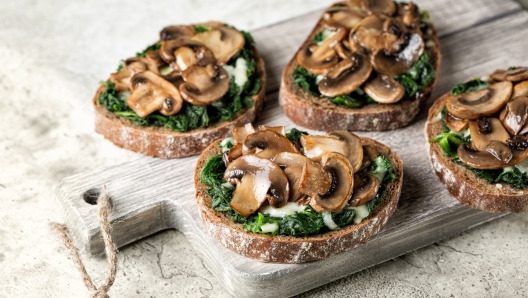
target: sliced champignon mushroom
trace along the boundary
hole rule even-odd
[[[342,41],[337,44],[336,43],[335,50],[340,58],[345,59],[350,59],[350,58],[355,51],[353,50],[351,45],[349,41],[347,40],[342,40]]]
[[[401,2],[398,6],[398,16],[406,26],[413,29],[418,27],[420,23],[420,12],[418,6],[413,3],[414,2],[410,2],[406,5],[402,3]]]
[[[507,81],[506,81],[493,84],[485,88],[476,91],[464,93],[457,95],[453,95],[448,98],[446,106],[449,113],[459,118],[473,120],[486,116],[490,116],[498,112],[509,101],[512,90],[512,83]]]
[[[470,133],[473,145],[477,150],[481,151],[485,151],[489,143],[494,140],[506,143],[506,140],[510,138],[510,136],[498,118],[489,118],[489,132],[483,132],[479,127],[478,121],[469,121],[469,125]]]
[[[173,71],[165,75],[162,75],[163,78],[171,83],[177,88],[179,89],[180,85],[184,83],[185,82],[180,72],[176,71]]]
[[[337,64],[332,69],[319,83],[319,90],[323,95],[330,96],[335,96],[350,93],[359,87],[369,78],[372,68],[366,55],[356,51],[349,59],[345,59]]]
[[[323,195],[314,195],[310,197],[310,204],[314,210],[319,212],[334,211],[341,211],[347,203],[351,197],[354,184],[354,182],[351,165],[347,158],[341,154],[333,152],[325,153],[322,158],[322,166],[324,171],[332,174],[332,183],[329,192]]]
[[[513,89],[513,93],[511,97],[512,98],[514,98],[518,96],[528,96],[528,80],[517,83],[517,84],[514,85]]]
[[[285,127],[283,126],[273,126],[259,125],[258,128],[259,131],[264,130],[271,130],[284,136],[286,136]]]
[[[151,61],[146,58],[142,57],[133,57],[125,60],[123,64],[123,69],[118,72],[110,74],[110,79],[115,85],[117,91],[131,91],[132,87],[130,83],[131,78],[137,73],[148,70],[158,75],[158,69],[156,65]]]
[[[517,164],[525,160],[528,155],[528,149],[522,150],[512,150],[513,155],[510,161],[506,163],[502,162],[490,153],[486,151],[479,151],[471,147],[468,143],[464,143],[458,147],[457,153],[460,160],[465,164],[471,167],[478,169],[482,169],[486,170],[493,169],[501,169],[508,166],[512,166]]]
[[[192,104],[203,106],[210,104],[221,98],[228,91],[230,78],[226,71],[221,66],[210,64],[204,67],[194,64],[181,73],[185,81],[179,88],[183,99]]]
[[[317,74],[323,74],[328,72],[332,67],[338,63],[339,57],[334,49],[339,42],[346,36],[347,30],[341,27],[336,30],[334,35],[325,40],[322,44],[318,45],[310,43],[307,44],[300,49],[296,57],[298,63],[312,73]]]
[[[493,155],[496,158],[500,161],[504,163],[508,163],[512,158],[513,154],[510,148],[504,143],[500,141],[492,140],[488,145],[486,148],[486,151]]]
[[[347,146],[347,155],[345,155],[349,161],[352,167],[353,172],[357,172],[361,166],[363,159],[363,151],[361,139],[356,135],[348,131],[344,130],[334,130],[332,131],[328,131],[326,135],[329,137],[338,139],[346,142]]]
[[[204,44],[186,37],[176,39],[164,42],[160,49],[160,55],[162,59],[170,65],[174,70],[183,71],[193,65],[205,66],[209,64],[217,63],[212,51],[207,48]]]
[[[514,136],[518,134],[525,125],[528,114],[528,97],[524,96],[518,96],[511,99],[506,105],[501,112],[500,119],[502,123],[509,133]]]
[[[360,6],[354,5],[349,2],[342,2],[339,6],[335,5],[329,8],[323,15],[323,19],[327,27],[332,28],[336,28],[343,27],[349,30],[354,27],[357,23],[367,16],[367,12],[363,10]]]
[[[238,158],[242,156],[242,144],[239,143],[234,145],[227,151],[223,153],[223,160],[225,165],[227,165]]]
[[[317,162],[321,161],[322,156],[326,153],[330,152],[334,152],[339,153],[345,156],[349,155],[348,154],[348,146],[346,141],[335,138],[324,136],[320,136],[304,135],[300,137],[300,142],[304,150],[304,155],[309,158]]]
[[[379,153],[377,147],[373,145],[369,144],[365,144],[362,148],[363,148],[363,158],[361,166],[359,170],[360,172],[370,166],[373,160],[377,157]]]
[[[271,160],[279,166],[284,172],[288,178],[290,189],[290,194],[289,201],[296,201],[302,198],[306,195],[312,195],[306,191],[307,186],[308,188],[317,190],[321,194],[325,194],[330,188],[332,178],[330,174],[323,171],[319,164],[298,153],[282,152],[273,157]],[[301,183],[303,187],[301,189]]]
[[[403,23],[403,22],[398,19],[394,18],[389,18],[385,20],[383,26],[383,30],[382,37],[384,44],[384,48],[386,52],[392,54],[401,51],[402,47],[406,41],[406,37],[407,29]]]
[[[379,15],[370,15],[365,18],[358,23],[356,25],[351,31],[350,29],[349,39],[351,43],[356,42],[360,46],[370,53],[380,49],[384,49],[384,39],[382,35],[384,22],[385,22],[387,18],[383,16]]]
[[[235,160],[228,165],[224,174],[224,179],[229,182],[236,185],[230,205],[234,210],[243,216],[247,217],[257,211],[262,204],[267,200],[272,207],[279,208],[287,204],[290,192],[290,188],[287,177],[278,165],[266,159],[253,155],[245,155]]]
[[[128,105],[139,117],[144,117],[157,110],[164,115],[168,116],[173,115],[180,111],[183,103],[180,93],[176,87],[172,84],[153,72],[149,71],[144,71],[132,76],[131,83],[133,91],[127,100]]]
[[[260,130],[256,132],[247,136],[243,143],[243,155],[251,154],[255,154],[263,158],[270,159],[279,153],[283,152],[300,153],[297,149],[289,139],[282,135],[274,131],[270,130]]]
[[[163,40],[173,40],[177,39],[181,37],[190,37],[195,34],[194,29],[192,26],[179,25],[177,26],[170,26],[163,28],[161,32],[160,33],[160,39]]]
[[[159,68],[161,66],[165,65],[166,63],[161,57],[159,50],[151,50],[146,52],[145,57],[146,58],[153,63]]]
[[[516,67],[516,68],[509,70],[497,70],[489,76],[493,79],[499,81],[509,81],[514,82],[526,80],[528,79],[528,67]]]
[[[370,201],[375,197],[378,192],[380,185],[380,181],[376,176],[366,173],[356,173],[354,176],[354,189],[350,200],[349,205],[354,207],[363,205]]]
[[[232,57],[242,49],[245,43],[244,36],[238,31],[234,29],[223,26],[218,26],[213,29],[195,34],[192,39],[201,43],[211,50],[219,64],[222,65],[228,62],[231,57]]]
[[[467,127],[469,122],[467,120],[456,117],[447,112],[445,115],[445,122],[448,127],[452,130],[458,132]]]
[[[376,71],[389,75],[394,75],[402,73],[411,67],[416,60],[422,55],[424,48],[424,41],[419,33],[405,33],[405,43],[403,48],[400,52],[392,53],[389,52],[384,49],[380,49],[374,52],[371,57],[371,63]]]
[[[381,74],[375,72],[375,75],[365,83],[363,87],[365,92],[374,100],[379,103],[388,104],[397,102],[403,97],[405,93],[405,89],[402,85],[392,78],[392,76]]]
[[[232,129],[232,133],[235,144],[242,144],[247,136],[251,134],[255,133],[255,129],[251,123],[248,123],[243,126],[234,126]]]
[[[372,14],[384,14],[388,16],[391,16],[395,14],[397,8],[395,2],[391,0],[359,0],[362,5],[363,9],[367,10],[368,11]]]

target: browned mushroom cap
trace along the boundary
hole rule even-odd
[[[514,85],[513,89],[513,93],[511,97],[512,98],[514,98],[518,96],[528,96],[528,80],[517,83],[517,84]]]
[[[400,52],[394,53],[390,53],[383,49],[378,50],[373,53],[371,57],[371,63],[376,71],[389,75],[394,75],[402,73],[411,67],[416,60],[422,55],[424,48],[424,41],[419,33],[408,33],[404,35],[406,40],[405,47]]]
[[[327,27],[332,28],[336,28],[343,27],[350,30],[352,28],[360,21],[367,16],[367,12],[362,9],[359,5],[355,5],[351,2],[343,2],[329,8],[323,15],[323,19]]]
[[[356,51],[349,59],[345,59],[337,64],[332,69],[319,83],[319,90],[323,95],[330,96],[335,96],[350,93],[362,85],[369,77],[372,70],[372,67],[366,55]]]
[[[224,179],[229,182],[236,185],[230,205],[234,210],[243,216],[247,217],[257,211],[260,206],[267,200],[272,207],[279,208],[287,204],[289,196],[290,190],[288,179],[282,170],[274,163],[266,159],[261,158],[255,155],[245,155],[235,160],[228,165],[224,174]]]
[[[207,46],[212,52],[220,65],[227,63],[231,57],[232,57],[242,49],[245,43],[244,36],[238,31],[234,29],[222,26],[220,26],[207,31],[196,34],[192,37],[193,40],[198,41]]]
[[[322,161],[323,170],[332,174],[332,185],[328,193],[323,195],[315,195],[310,197],[310,204],[317,212],[335,211],[333,212],[342,210],[350,198],[353,190],[354,182],[351,165],[347,158],[341,154],[333,152],[323,154]]]
[[[322,156],[326,153],[331,152],[335,152],[347,156],[348,152],[348,146],[346,141],[337,138],[333,138],[325,136],[304,135],[300,137],[300,142],[304,150],[304,155],[313,160],[317,162],[321,161]]]
[[[223,153],[223,160],[225,165],[227,165],[238,158],[242,156],[242,144],[239,143],[234,145],[229,149],[230,150]]]
[[[194,33],[194,28],[191,26],[180,25],[178,26],[169,26],[164,28],[160,33],[160,39],[163,40],[173,40],[177,39],[181,37],[190,37],[195,34]]]
[[[258,127],[259,131],[262,130],[271,130],[284,136],[286,136],[285,126],[273,126],[259,125]]]
[[[364,84],[364,91],[374,100],[380,103],[388,104],[398,102],[404,96],[405,92],[405,88],[399,83],[390,76],[388,75],[375,73],[373,77]]]
[[[350,59],[350,58],[355,51],[352,48],[352,46],[348,40],[342,40],[342,41],[337,44],[336,43],[335,50],[340,58],[345,59]]]
[[[471,92],[464,93],[457,95],[453,95],[448,98],[446,106],[449,113],[459,118],[474,120],[486,116],[490,116],[498,112],[506,104],[510,97],[512,90],[512,83],[507,81],[506,81],[493,84],[483,89]]]
[[[361,166],[363,159],[363,152],[362,143],[360,138],[354,134],[348,131],[344,130],[334,130],[332,131],[328,131],[326,135],[329,137],[338,139],[346,142],[347,146],[347,152],[346,156],[352,166],[353,172],[357,172]]]
[[[477,150],[481,151],[485,151],[487,146],[492,140],[496,140],[505,143],[510,136],[504,127],[499,119],[495,118],[484,118],[486,119],[481,121],[487,121],[486,125],[485,125],[487,129],[485,131],[481,131],[484,129],[479,129],[479,121],[469,121],[469,127],[473,145]]]
[[[369,144],[365,144],[362,148],[363,148],[363,158],[361,166],[359,170],[360,171],[369,167],[373,160],[377,157],[379,153],[377,147],[373,145]]]
[[[282,135],[274,131],[270,130],[260,130],[256,132],[247,136],[244,141],[243,146],[243,154],[255,154],[263,158],[270,159],[279,153],[283,152],[300,153],[297,149],[289,139]]]
[[[396,11],[396,5],[394,1],[390,0],[360,0],[361,3],[363,8],[368,11],[372,14],[384,14],[390,16],[394,15]]]
[[[274,156],[271,160],[279,166],[284,172],[288,178],[290,189],[290,194],[289,201],[296,201],[303,197],[307,194],[311,195],[309,190],[313,189],[317,190],[319,194],[325,194],[330,188],[332,180],[330,173],[324,172],[319,164],[298,153],[283,152]],[[301,183],[303,187],[301,189]]]
[[[110,79],[116,86],[116,91],[131,91],[132,87],[130,84],[130,78],[137,73],[147,70],[151,71],[156,74],[159,74],[158,69],[156,65],[151,61],[146,58],[142,57],[133,57],[125,60],[123,64],[123,69],[118,72],[110,74]]]
[[[179,89],[180,85],[184,83],[185,82],[179,71],[173,71],[165,75],[162,75],[162,79],[163,78],[171,83],[177,88]]]
[[[354,176],[354,188],[352,196],[350,200],[349,205],[354,207],[363,205],[370,201],[375,197],[379,190],[380,182],[378,178],[370,174],[366,174],[356,173]]]
[[[145,55],[146,58],[153,63],[158,67],[162,66],[166,64],[166,62],[161,58],[159,50],[149,50],[151,51],[147,51]]]
[[[497,70],[489,76],[493,79],[500,81],[508,81],[515,82],[519,81],[526,80],[528,79],[528,67],[517,67],[517,68],[509,70]]]
[[[232,132],[233,138],[236,144],[242,144],[247,136],[251,134],[255,133],[255,129],[251,123],[248,123],[243,126],[235,126],[232,128]]]
[[[398,4],[398,16],[407,27],[412,28],[417,28],[420,22],[420,14],[418,6],[413,3],[414,2],[410,2],[406,5],[402,3]]]
[[[445,122],[448,127],[452,130],[457,132],[461,132],[460,131],[468,126],[468,120],[463,119],[456,117],[452,115],[449,112],[445,114]]]
[[[175,40],[171,40],[163,43],[162,47],[160,49],[160,55],[164,61],[171,65],[172,68],[176,70],[183,71],[193,65],[205,66],[209,64],[215,64],[216,60],[213,54],[204,44],[186,37],[182,37]]]
[[[144,117],[157,110],[164,115],[174,115],[181,109],[183,101],[179,92],[174,85],[164,79],[151,71],[144,71],[132,76],[131,83],[133,91],[127,100],[128,105],[139,117]]]
[[[398,19],[394,18],[389,18],[385,20],[383,26],[383,30],[382,37],[384,44],[384,48],[387,53],[395,53],[400,51],[404,45],[406,41],[406,34],[408,30],[403,23],[403,22]]]
[[[514,136],[518,134],[526,123],[526,120],[528,116],[528,97],[524,96],[515,97],[509,101],[501,112],[500,119],[502,123],[509,133]]]
[[[528,155],[528,149],[522,150],[512,150],[513,155],[510,161],[506,163],[501,161],[495,157],[490,153],[486,151],[479,151],[473,148],[469,144],[465,143],[458,147],[457,153],[460,160],[465,164],[471,167],[478,169],[501,169],[508,166],[512,166],[517,164],[523,161]]]
[[[496,158],[500,161],[504,163],[508,163],[513,158],[513,154],[511,149],[504,143],[500,141],[494,140],[490,141],[490,142],[486,148],[486,151],[493,155]]]
[[[349,39],[351,43],[356,42],[370,53],[384,48],[384,39],[382,36],[384,22],[385,22],[387,18],[381,15],[371,15],[366,17],[358,23],[356,25],[350,32]]]
[[[332,67],[338,63],[339,57],[334,49],[334,48],[346,35],[348,31],[344,28],[338,28],[334,35],[325,40],[322,44],[318,45],[309,43],[300,49],[296,57],[298,63],[312,73],[317,74],[322,74],[328,72]]]
[[[216,101],[226,94],[229,88],[229,76],[223,68],[217,65],[211,64],[204,67],[194,64],[181,73],[185,81],[179,88],[183,99],[192,104],[204,106]]]

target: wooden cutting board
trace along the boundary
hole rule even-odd
[[[358,132],[359,135],[371,137],[392,147],[404,160],[404,184],[398,209],[383,230],[368,243],[342,254],[320,261],[296,265],[262,263],[236,254],[223,247],[208,234],[201,221],[194,197],[193,176],[196,157],[173,160],[164,160],[142,156],[131,162],[63,179],[55,188],[57,201],[75,243],[83,251],[95,255],[103,252],[95,206],[88,203],[104,184],[113,202],[111,219],[114,237],[119,247],[165,229],[177,229],[184,233],[211,272],[218,278],[232,295],[239,297],[259,297],[292,296],[401,255],[503,215],[483,212],[465,207],[452,198],[433,173],[425,148],[426,141],[423,133],[426,116],[425,109],[410,126],[395,131],[383,132]],[[454,84],[472,77],[513,65],[526,65],[524,41],[528,39],[528,16],[516,2],[499,0],[426,0],[417,2],[423,8],[433,12],[435,26],[439,34],[443,58],[439,85],[428,105],[441,94],[447,92]],[[277,103],[277,95],[282,69],[311,30],[322,11],[318,11],[252,32],[258,47],[266,62],[269,79],[266,108],[256,124],[285,125],[288,130],[295,126],[283,114]]]

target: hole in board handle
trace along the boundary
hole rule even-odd
[[[91,205],[95,205],[97,204],[97,200],[99,196],[101,193],[101,189],[99,188],[93,188],[88,190],[83,194],[83,198],[85,202]]]

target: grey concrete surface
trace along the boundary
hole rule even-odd
[[[61,220],[54,203],[52,187],[62,178],[73,174],[117,164],[137,158],[138,155],[117,148],[93,132],[93,118],[90,100],[99,82],[115,69],[119,60],[132,54],[153,40],[164,25],[219,19],[227,21],[238,27],[250,30],[326,6],[333,1],[304,0],[228,1],[198,0],[162,1],[148,3],[144,1],[10,1],[2,0],[0,8],[0,170],[0,297],[86,297],[86,290],[64,248],[50,233],[49,222]],[[528,214],[510,215],[435,244],[300,295],[305,297],[527,297],[528,260],[527,256]],[[195,254],[186,238],[177,231],[164,231],[121,249],[118,255],[119,267],[116,281],[109,294],[113,297],[229,297]],[[98,284],[107,276],[105,258],[83,255],[88,270]]]

